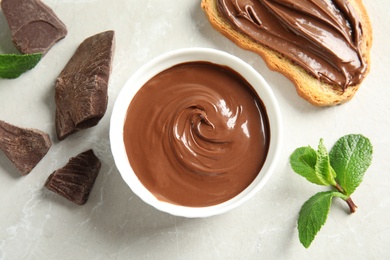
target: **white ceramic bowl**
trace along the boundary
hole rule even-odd
[[[166,53],[152,60],[143,66],[132,76],[128,80],[119,94],[114,106],[111,117],[110,130],[110,135],[111,149],[114,157],[115,163],[123,179],[135,194],[139,196],[142,200],[161,211],[169,213],[173,215],[192,218],[195,217],[207,217],[223,213],[237,207],[250,198],[263,187],[271,175],[276,165],[281,147],[282,141],[282,128],[281,115],[278,104],[271,89],[261,75],[249,65],[240,59],[227,53],[213,49],[199,48],[187,48]],[[132,169],[127,156],[123,139],[123,131],[125,118],[130,102],[139,89],[151,78],[162,71],[178,64],[191,61],[206,61],[230,67],[246,79],[255,90],[265,106],[269,120],[270,128],[270,144],[268,154],[265,162],[260,172],[253,182],[243,191],[235,197],[227,201],[217,205],[204,207],[188,207],[175,205],[170,203],[158,200],[149,190],[144,187]]]

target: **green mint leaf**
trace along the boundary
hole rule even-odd
[[[10,79],[19,77],[23,73],[35,67],[42,57],[41,52],[36,54],[22,54],[24,55],[16,54],[0,54],[0,77]]]
[[[323,140],[321,139],[318,147],[318,151],[316,151],[312,148],[310,146],[306,147],[301,147],[295,150],[290,157],[290,164],[293,170],[300,175],[304,177],[309,181],[316,184],[321,185],[327,186],[332,185],[336,185],[335,178],[336,174],[332,167],[331,168],[328,152],[323,144]]]
[[[333,197],[337,196],[338,197],[345,198],[345,196],[339,192],[333,191],[326,191],[317,193],[304,203],[299,213],[298,224],[299,239],[302,245],[306,248],[310,246],[316,235],[325,223],[329,212]]]
[[[290,159],[290,164],[293,170],[298,174],[304,177],[309,181],[316,184],[321,185],[327,185],[327,182],[323,180],[322,176],[317,174],[315,170],[315,166],[317,161],[317,154],[315,150],[309,146],[303,147],[298,148],[291,154]]]
[[[360,184],[362,182],[364,174],[370,165],[372,160],[373,148],[368,138],[358,134],[350,134],[352,135],[347,135],[339,139],[330,151],[330,161],[333,168],[337,173],[337,181],[344,191],[347,196],[350,196]]]
[[[315,169],[318,175],[322,175],[323,180],[326,182],[326,185],[332,185],[332,186],[336,185],[336,181],[335,180],[336,174],[333,168],[332,167],[331,168],[329,155],[327,150],[323,143],[323,139],[320,139],[320,142],[318,146],[317,157],[317,162],[315,166]]]

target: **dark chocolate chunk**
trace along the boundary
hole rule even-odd
[[[33,129],[22,128],[12,125],[0,120],[0,148],[13,163],[22,175],[27,175],[39,162],[46,154],[52,145],[49,135],[39,130]]]
[[[10,28],[13,42],[19,51],[26,54],[39,53],[45,54],[53,45],[67,35],[67,31],[66,27],[60,19],[55,14],[52,9],[39,0],[1,0],[1,7]]]
[[[48,178],[45,184],[46,188],[54,192],[79,205],[84,205],[87,201],[101,167],[101,162],[95,155],[91,149],[70,159],[68,163],[63,167],[53,172]]]
[[[97,125],[106,112],[108,99],[108,83],[111,70],[112,59],[114,52],[114,31],[107,31],[87,38],[83,41],[78,48],[57,79],[55,89],[56,113],[56,128],[58,140],[62,140],[74,132]]]

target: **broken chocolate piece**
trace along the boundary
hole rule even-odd
[[[108,83],[111,70],[111,66],[114,49],[114,31],[107,31],[87,38],[80,45],[57,79],[55,89],[56,113],[56,124],[57,136],[60,141],[75,132],[84,129],[97,125],[106,112],[108,99]]]
[[[63,167],[53,172],[48,178],[45,184],[46,188],[54,192],[79,205],[84,205],[87,201],[90,193],[101,167],[101,162],[95,155],[91,149],[70,159],[68,163]]]
[[[12,125],[0,120],[0,148],[13,163],[22,175],[27,175],[39,162],[46,154],[50,148],[52,143],[51,143],[49,135],[39,130],[33,129],[22,128]]]
[[[13,42],[19,51],[26,54],[39,53],[45,54],[53,45],[67,35],[67,31],[66,27],[60,19],[55,14],[52,9],[39,0],[1,0],[1,7],[10,28]]]

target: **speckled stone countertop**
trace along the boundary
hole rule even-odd
[[[66,38],[55,45],[34,69],[13,80],[0,79],[0,119],[19,126],[43,130],[51,136],[53,145],[46,156],[28,176],[21,176],[5,155],[0,151],[0,259],[390,259],[390,176],[389,172],[390,136],[389,76],[390,17],[388,13],[390,2],[377,0],[364,1],[372,22],[374,36],[371,71],[353,100],[344,105],[330,108],[317,108],[298,97],[291,82],[280,74],[270,71],[259,56],[239,48],[211,27],[200,7],[200,0],[144,0],[140,1],[128,0],[44,0],[67,26],[69,32]],[[158,211],[141,201],[125,184],[114,164],[108,136],[110,116],[115,99],[127,79],[141,66],[153,58],[168,51],[185,47],[208,47],[228,52],[244,60],[259,71],[272,88],[280,104],[284,127],[284,143],[278,166],[265,187],[250,200],[238,208],[223,215],[202,219],[190,219],[175,217]],[[326,188],[313,185],[294,173],[289,166],[288,157],[297,147],[309,145],[316,147],[320,138],[324,138],[326,146],[330,148],[339,137],[351,133],[360,133],[370,138],[374,148],[373,162],[353,197],[359,209],[353,214],[348,214],[346,204],[338,198],[334,201],[327,221],[308,250],[299,243],[296,224],[300,206],[313,194]],[[96,127],[76,133],[59,143],[56,138],[54,124],[54,81],[84,38],[109,29],[116,31],[116,49],[109,86],[109,101],[107,113]],[[64,165],[69,158],[92,147],[103,164],[87,204],[79,207],[42,187],[50,173]],[[4,16],[0,11],[0,53],[16,53]]]

